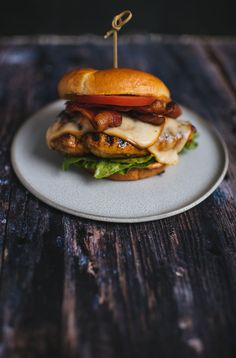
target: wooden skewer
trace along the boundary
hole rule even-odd
[[[113,36],[113,67],[116,68],[118,67],[118,36],[117,31],[114,31]]]
[[[114,68],[118,68],[118,32],[127,22],[131,20],[132,16],[132,12],[130,10],[126,10],[122,12],[114,17],[112,23],[112,29],[107,32],[104,37],[106,39],[113,34],[113,66]]]

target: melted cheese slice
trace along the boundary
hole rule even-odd
[[[104,133],[118,137],[127,141],[141,148],[146,148],[150,146],[155,142],[156,142],[161,132],[162,126],[156,126],[151,124],[145,123],[127,116],[123,114],[122,119],[122,124],[118,127],[108,128]],[[88,119],[80,116],[79,124],[75,122],[68,122],[64,124],[61,123],[60,120],[56,120],[49,128],[46,135],[48,145],[50,146],[50,142],[56,138],[60,137],[64,134],[71,134],[77,137],[80,137],[86,133],[95,131]]]
[[[147,149],[155,156],[157,161],[163,164],[173,165],[178,163],[179,158],[178,153],[181,151],[188,140],[192,130],[192,127],[190,123],[182,121],[178,121],[170,118],[166,118],[164,127],[159,137],[157,142]]]
[[[158,150],[156,145],[151,146],[153,147],[148,148],[148,149],[155,157],[158,162],[164,164],[170,165],[174,165],[178,163],[179,157],[176,150],[172,149],[171,149],[167,151],[162,151]]]
[[[157,141],[162,129],[162,125],[158,126],[147,123],[142,122],[138,120],[131,118],[126,115],[122,115],[122,122],[121,126],[117,127],[109,128],[103,132],[104,133],[118,137],[131,143],[141,148],[147,148]]]
[[[48,129],[46,133],[46,140],[49,147],[51,147],[50,144],[53,140],[60,137],[65,134],[71,134],[78,138],[84,135],[85,133],[94,131],[94,130],[90,122],[86,118],[82,117],[79,118],[79,125],[76,121],[76,117],[74,118],[75,122],[69,121],[65,123],[62,123],[60,119],[57,119]]]

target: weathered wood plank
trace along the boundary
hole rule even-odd
[[[224,137],[229,148],[231,160],[228,176],[217,191],[201,205],[184,214],[157,222],[131,225],[100,223],[73,217],[52,209],[37,200],[23,188],[13,174],[9,160],[9,147],[16,129],[27,116],[56,97],[56,83],[63,72],[75,66],[108,67],[111,63],[110,43],[98,44],[93,40],[83,41],[76,45],[20,45],[2,46],[0,50],[0,70],[3,75],[0,80],[0,112],[4,120],[0,130],[1,211],[0,272],[0,354],[22,356],[27,352],[30,356],[43,355],[94,357],[141,357],[145,356],[178,357],[234,357],[236,353],[235,333],[236,287],[236,250],[235,145],[235,134],[232,130],[236,124],[231,112],[235,105],[235,96],[226,72],[234,79],[236,75],[234,67],[228,68],[233,50],[226,50],[227,60],[221,57],[213,45],[201,40],[185,38],[179,40],[142,37],[130,37],[120,43],[120,64],[150,71],[158,75],[172,88],[173,97],[201,114],[214,124]]]
[[[236,51],[234,42],[228,41],[209,41],[209,48],[211,51],[212,56],[212,60],[217,62],[217,64],[226,78],[229,85],[234,93],[235,97],[236,95],[236,77],[235,79],[236,65],[235,61],[236,55]],[[235,112],[231,114],[235,115]]]
[[[5,161],[1,167],[1,174],[9,182],[2,186],[6,194],[0,199],[4,209],[3,225],[5,223],[5,234],[2,239],[4,250],[2,254],[1,293],[1,310],[0,314],[1,328],[1,352],[6,355],[15,354],[24,355],[26,346],[28,354],[50,352],[55,353],[59,351],[56,343],[60,336],[60,317],[62,293],[63,267],[63,242],[60,238],[60,230],[64,230],[60,223],[60,214],[49,214],[48,208],[33,197],[19,184],[10,167],[9,151],[11,140],[17,128],[26,117],[37,108],[37,103],[40,107],[44,100],[42,95],[39,103],[37,93],[40,78],[42,84],[44,72],[39,76],[40,56],[40,50],[33,48],[28,51],[27,47],[21,49],[7,48],[1,54],[1,87],[4,83],[4,89],[1,93],[1,113],[4,119],[1,129],[1,148],[4,152],[0,159]],[[53,230],[54,235],[47,234]]]

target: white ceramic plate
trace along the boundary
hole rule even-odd
[[[60,210],[82,217],[104,221],[117,222],[141,222],[159,219],[175,215],[194,207],[208,197],[222,181],[228,166],[228,156],[226,146],[214,129],[196,114],[184,108],[183,118],[191,121],[197,128],[200,135],[198,148],[181,155],[178,166],[169,167],[164,174],[143,180],[131,182],[123,182],[104,180],[95,180],[91,175],[73,168],[67,172],[61,171],[62,156],[58,153],[49,150],[45,143],[45,132],[49,125],[63,108],[63,101],[58,101],[49,105],[34,115],[24,123],[16,135],[12,145],[12,163],[17,176],[25,187],[38,198],[48,204]]]

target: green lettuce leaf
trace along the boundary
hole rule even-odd
[[[67,171],[71,165],[75,165],[81,168],[92,169],[94,172],[94,177],[97,179],[101,179],[109,176],[116,173],[122,174],[126,174],[130,169],[135,168],[144,168],[151,164],[156,162],[155,158],[151,155],[135,158],[124,158],[112,159],[100,158],[90,155],[78,157],[66,156],[64,157],[63,166],[63,170]],[[182,153],[189,150],[195,149],[198,145],[197,141],[198,133],[195,133],[191,141],[187,142],[181,152]]]
[[[67,171],[71,165],[76,164],[80,166],[81,167],[95,169],[96,167],[97,159],[96,161],[95,157],[89,156],[77,157],[65,156],[63,162],[62,166],[64,171]]]
[[[155,158],[151,155],[137,158],[128,158],[110,159],[100,158],[93,156],[88,155],[88,156],[77,157],[73,157],[67,156],[64,158],[63,165],[63,170],[68,170],[71,165],[76,165],[82,168],[91,169],[95,170],[94,177],[97,179],[101,179],[109,176],[115,173],[124,174],[129,170],[133,168],[145,168],[150,164],[156,162]]]
[[[186,151],[195,149],[199,146],[198,145],[197,139],[199,136],[198,132],[195,132],[190,142],[189,140],[185,145],[181,152],[182,153],[184,153]]]

